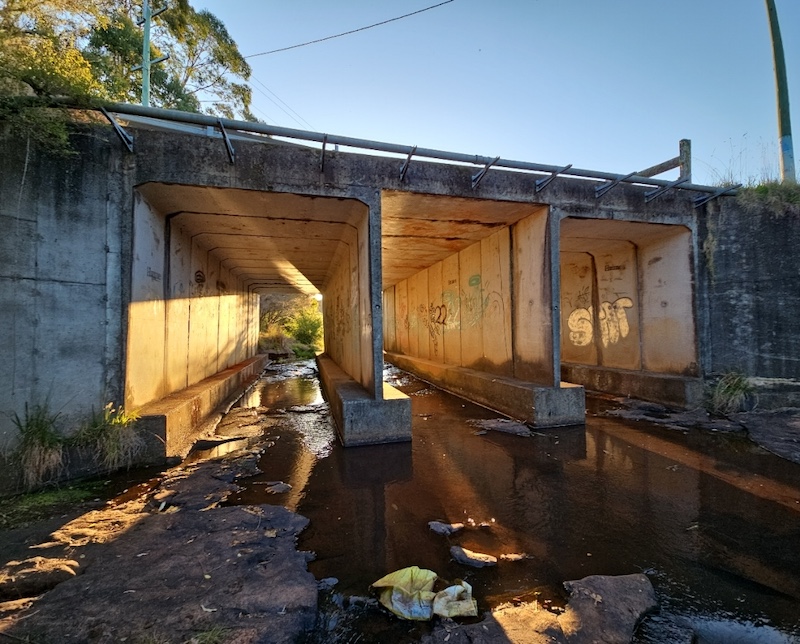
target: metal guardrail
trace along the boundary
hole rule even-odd
[[[399,174],[400,181],[404,180],[412,157],[416,157],[483,166],[473,178],[473,187],[477,186],[490,168],[501,168],[551,174],[551,176],[537,181],[537,192],[558,176],[563,175],[609,182],[596,189],[596,197],[600,198],[619,183],[628,183],[653,186],[657,189],[648,193],[648,201],[674,188],[698,192],[706,194],[695,199],[695,205],[698,206],[724,194],[732,194],[741,186],[719,187],[691,183],[685,179],[674,181],[654,178],[633,173],[627,175],[577,168],[570,165],[566,167],[475,155],[368,140],[283,127],[260,123],[241,121],[175,110],[116,103],[107,103],[101,109],[114,126],[123,141],[128,145],[130,138],[110,114],[128,115],[209,127],[218,129],[225,141],[230,158],[233,163],[233,149],[228,135],[232,130],[313,142],[322,144],[321,168],[324,167],[324,154],[328,144],[407,156]]]

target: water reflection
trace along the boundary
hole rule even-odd
[[[299,545],[318,554],[310,568],[317,578],[333,576],[340,580],[337,591],[363,596],[371,582],[389,572],[412,564],[431,569],[448,579],[463,578],[473,584],[481,609],[536,592],[541,601],[563,603],[562,581],[596,574],[648,573],[663,600],[661,632],[683,619],[711,625],[704,641],[713,641],[714,624],[759,628],[768,622],[785,633],[800,634],[800,468],[731,437],[705,437],[616,420],[589,417],[586,427],[552,429],[527,438],[495,432],[479,433],[467,420],[495,418],[494,413],[402,375],[402,389],[412,395],[413,435],[412,443],[343,449],[333,441],[333,430],[325,414],[296,414],[275,447],[266,452],[261,465],[266,480],[283,479],[301,488],[287,503],[312,520]],[[525,554],[527,558],[480,570],[466,569],[449,559],[451,543],[492,555]],[[475,524],[449,539],[431,533],[426,524],[434,519]],[[261,404],[284,405],[287,394],[307,385],[287,383],[281,391],[259,394]],[[315,432],[328,447],[328,457],[312,452],[303,436]],[[259,496],[255,484],[241,496],[245,502],[285,502]],[[664,641],[651,626],[640,641]]]

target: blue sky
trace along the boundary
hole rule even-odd
[[[454,0],[447,4],[405,19],[348,36],[284,52],[251,58],[254,114],[268,123],[341,135],[511,159],[623,173],[639,170],[677,155],[679,138],[692,139],[694,182],[716,184],[723,180],[754,181],[779,175],[774,71],[764,0]],[[437,0],[267,0],[192,0],[195,8],[206,8],[223,20],[244,56],[281,48],[368,25],[437,4]],[[800,153],[800,0],[776,0],[787,61],[796,157]]]

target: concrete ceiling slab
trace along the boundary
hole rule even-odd
[[[688,233],[688,229],[684,226],[676,225],[635,222],[604,219],[586,219],[569,217],[562,220],[560,225],[561,233],[560,247],[562,251],[585,250],[592,248],[600,249],[606,242],[621,242],[626,241],[641,246],[649,244],[659,239]],[[605,245],[611,247],[613,243]]]
[[[256,291],[275,290],[315,293],[324,290],[338,254],[355,241],[358,221],[367,215],[367,206],[358,200],[224,188],[148,183],[137,188],[152,207],[165,217],[169,217],[171,225],[179,227],[201,247],[214,256],[230,271]]]
[[[368,214],[367,205],[355,199],[159,183],[146,183],[136,188],[152,207],[220,261],[225,267],[255,290],[291,290],[307,293],[323,292],[339,255],[356,242],[357,223]],[[546,205],[454,197],[384,190],[381,198],[383,277],[383,288],[390,286],[486,237],[530,215],[541,213]]]
[[[463,198],[395,191],[383,191],[381,202],[383,277],[383,289],[395,284],[488,236],[502,228],[507,227],[528,216],[540,213],[548,207],[539,204]]]

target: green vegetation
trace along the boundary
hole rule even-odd
[[[261,329],[259,343],[259,351],[289,354],[294,353],[295,357],[303,359],[312,358],[322,349],[322,333],[323,327],[322,316],[318,302],[303,295],[298,296],[271,295],[262,297]]]
[[[758,212],[765,209],[779,217],[787,215],[800,216],[800,184],[773,182],[767,182],[755,186],[743,188],[738,191],[737,200],[746,212]]]
[[[294,339],[302,344],[313,346],[317,344],[321,338],[322,328],[322,317],[317,304],[312,304],[300,310],[296,316],[291,319],[287,326],[287,330]]]
[[[19,432],[19,442],[12,454],[12,460],[19,464],[23,478],[23,485],[26,490],[32,490],[59,476],[63,468],[63,453],[64,441],[56,427],[57,414],[52,413],[47,404],[26,405],[24,415],[21,419],[15,412],[12,419]]]
[[[108,403],[104,408],[102,414],[93,414],[89,422],[79,429],[71,439],[74,444],[91,448],[96,462],[104,471],[112,471],[123,468],[130,468],[144,447],[144,441],[137,429],[136,425],[139,415],[135,412],[126,412],[123,407],[115,408],[113,403]]]
[[[229,634],[229,630],[219,625],[216,625],[192,637],[187,644],[223,644],[228,638]]]
[[[67,98],[79,106],[98,100],[139,102],[142,74],[130,69],[141,61],[144,34],[135,22],[142,14],[141,0],[122,3],[99,0],[4,0],[0,5],[0,123],[57,152],[68,152],[68,126],[72,117],[68,110],[54,108],[53,98]],[[155,106],[257,121],[250,110],[251,91],[246,82],[252,71],[221,21],[207,10],[195,11],[186,0],[174,0],[167,10],[154,19],[152,28],[151,60],[167,54],[169,58],[151,68],[151,104]]]
[[[138,414],[115,407],[113,403],[108,403],[101,414],[95,414],[71,436],[67,438],[59,430],[56,423],[59,415],[50,411],[47,403],[41,404],[25,405],[25,411],[22,417],[15,413],[11,418],[19,433],[19,439],[8,455],[11,462],[19,466],[24,491],[32,491],[58,481],[64,470],[65,449],[69,446],[90,450],[95,462],[101,470],[108,472],[131,467],[144,448],[144,441],[136,426]]]
[[[92,481],[73,485],[30,493],[4,499],[0,499],[0,530],[22,527],[26,525],[46,518],[80,503],[96,498],[101,493],[106,483],[102,481]]]
[[[708,409],[715,415],[726,415],[747,410],[754,405],[754,388],[747,378],[742,373],[735,371],[729,371],[721,376],[711,388],[708,393]]]

